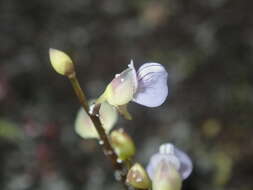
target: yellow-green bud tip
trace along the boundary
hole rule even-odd
[[[143,167],[138,163],[135,163],[131,168],[128,173],[127,176],[126,182],[131,185],[135,188],[142,189],[149,189],[151,186],[151,182],[149,177],[147,173]]]
[[[74,75],[75,71],[74,69],[74,65],[71,59],[67,54],[62,51],[56,49],[50,48],[49,51],[49,56],[51,64],[55,71],[60,74],[63,75],[70,77],[70,76]]]

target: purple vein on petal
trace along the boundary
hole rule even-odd
[[[146,65],[142,67],[140,67],[137,73],[137,75],[141,75],[144,71],[144,74],[146,70],[151,67],[157,67],[161,68],[162,67],[163,69],[163,66],[157,63],[156,64],[154,63],[155,64]]]

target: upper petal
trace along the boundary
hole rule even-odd
[[[167,82],[168,74],[164,67],[161,64],[157,63],[144,63],[139,69],[137,73],[138,83],[138,87],[136,92],[134,95],[133,101],[139,104],[149,107],[156,107],[161,105],[165,100],[168,94],[168,89]]]

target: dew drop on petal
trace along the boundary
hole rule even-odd
[[[116,162],[120,164],[123,163],[123,160],[122,160],[118,158],[116,161],[118,161]]]
[[[99,144],[102,145],[104,144],[104,141],[103,140],[99,140]]]
[[[137,177],[136,182],[138,182],[138,183],[143,181],[142,178],[138,178]]]
[[[121,128],[117,130],[121,133],[124,133],[124,130],[125,129]]]

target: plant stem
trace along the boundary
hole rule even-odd
[[[68,76],[69,80],[70,80],[77,97],[78,97],[79,101],[83,108],[87,113],[90,117],[99,135],[101,142],[102,142],[101,145],[103,149],[105,156],[109,158],[110,159],[115,170],[117,170],[121,172],[121,181],[126,187],[125,182],[126,175],[125,173],[123,164],[118,162],[118,157],[114,151],[111,145],[103,127],[98,117],[95,115],[91,113],[89,113],[89,108],[88,103],[83,91],[80,86],[79,82],[75,74],[72,75]]]

